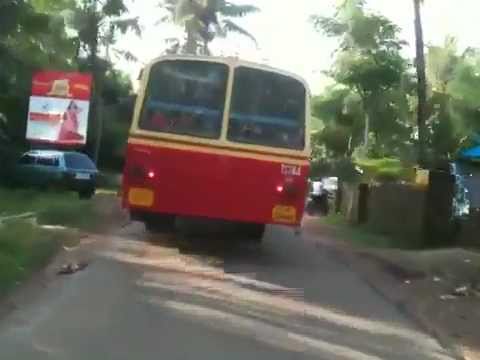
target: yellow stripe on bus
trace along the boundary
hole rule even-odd
[[[246,151],[227,149],[221,149],[213,147],[203,146],[192,144],[171,142],[158,139],[153,140],[134,138],[130,137],[128,141],[129,144],[136,145],[142,145],[154,147],[197,152],[207,154],[228,156],[252,159],[282,163],[303,166],[308,166],[310,162],[306,159],[297,159],[290,157],[278,155],[263,154]]]

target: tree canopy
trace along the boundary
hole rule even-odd
[[[312,104],[312,115],[322,121],[323,127],[313,135],[314,151],[314,161],[333,162],[341,158],[356,162],[363,158],[396,158],[414,164],[418,159],[419,143],[423,141],[425,160],[432,164],[441,159],[454,159],[460,149],[476,141],[480,127],[480,51],[470,48],[460,53],[455,38],[448,36],[442,46],[427,46],[425,66],[427,93],[420,123],[418,117],[419,98],[418,93],[418,79],[414,72],[415,59],[407,59],[402,49],[408,44],[399,38],[400,28],[383,16],[366,10],[364,0],[344,0],[339,4],[333,17],[312,16],[311,20],[315,28],[325,36],[336,38],[339,43],[334,53],[334,63],[327,73],[334,81],[335,85],[326,88],[321,95],[314,98]],[[420,139],[420,125],[424,127],[423,139]]]
[[[123,0],[107,0],[103,1],[91,0],[1,0],[0,5],[0,111],[2,118],[2,139],[7,137],[19,146],[25,144],[25,129],[32,74],[38,70],[86,71],[95,73],[97,79],[98,94],[99,103],[110,105],[119,102],[121,98],[130,95],[132,87],[129,78],[114,67],[109,54],[109,49],[119,56],[128,56],[128,52],[113,48],[118,35],[130,30],[139,33],[140,29],[137,20],[128,16],[128,10]],[[96,128],[88,129],[92,138],[96,137]],[[97,124],[94,118],[90,125]],[[103,84],[100,88],[98,80]],[[116,119],[107,119],[108,122]],[[122,142],[126,139],[118,139]]]

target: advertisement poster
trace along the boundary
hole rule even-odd
[[[29,141],[64,145],[80,146],[86,143],[92,79],[90,74],[55,72],[37,72],[33,77],[27,125],[27,132],[26,136]]]

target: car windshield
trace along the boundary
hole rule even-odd
[[[194,136],[208,138],[219,138],[221,130],[224,108],[228,68],[225,64],[191,61],[163,61],[154,65],[151,69],[143,110],[139,124],[140,129],[146,130]]]
[[[65,159],[66,167],[70,169],[87,170],[96,170],[96,168],[94,164],[86,155],[77,153],[68,153],[66,154],[65,155]]]
[[[235,76],[228,133],[228,139],[237,142],[295,149],[303,149],[305,145],[305,117],[306,95],[305,87],[301,82],[290,77],[271,72],[243,67],[238,67],[235,72]]]

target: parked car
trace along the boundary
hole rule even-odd
[[[98,171],[92,160],[86,155],[78,152],[68,151],[34,150],[26,153],[20,158],[15,169],[14,179],[16,184],[22,186],[28,186],[44,188],[57,187],[78,192],[80,198],[89,199],[95,194]]]

